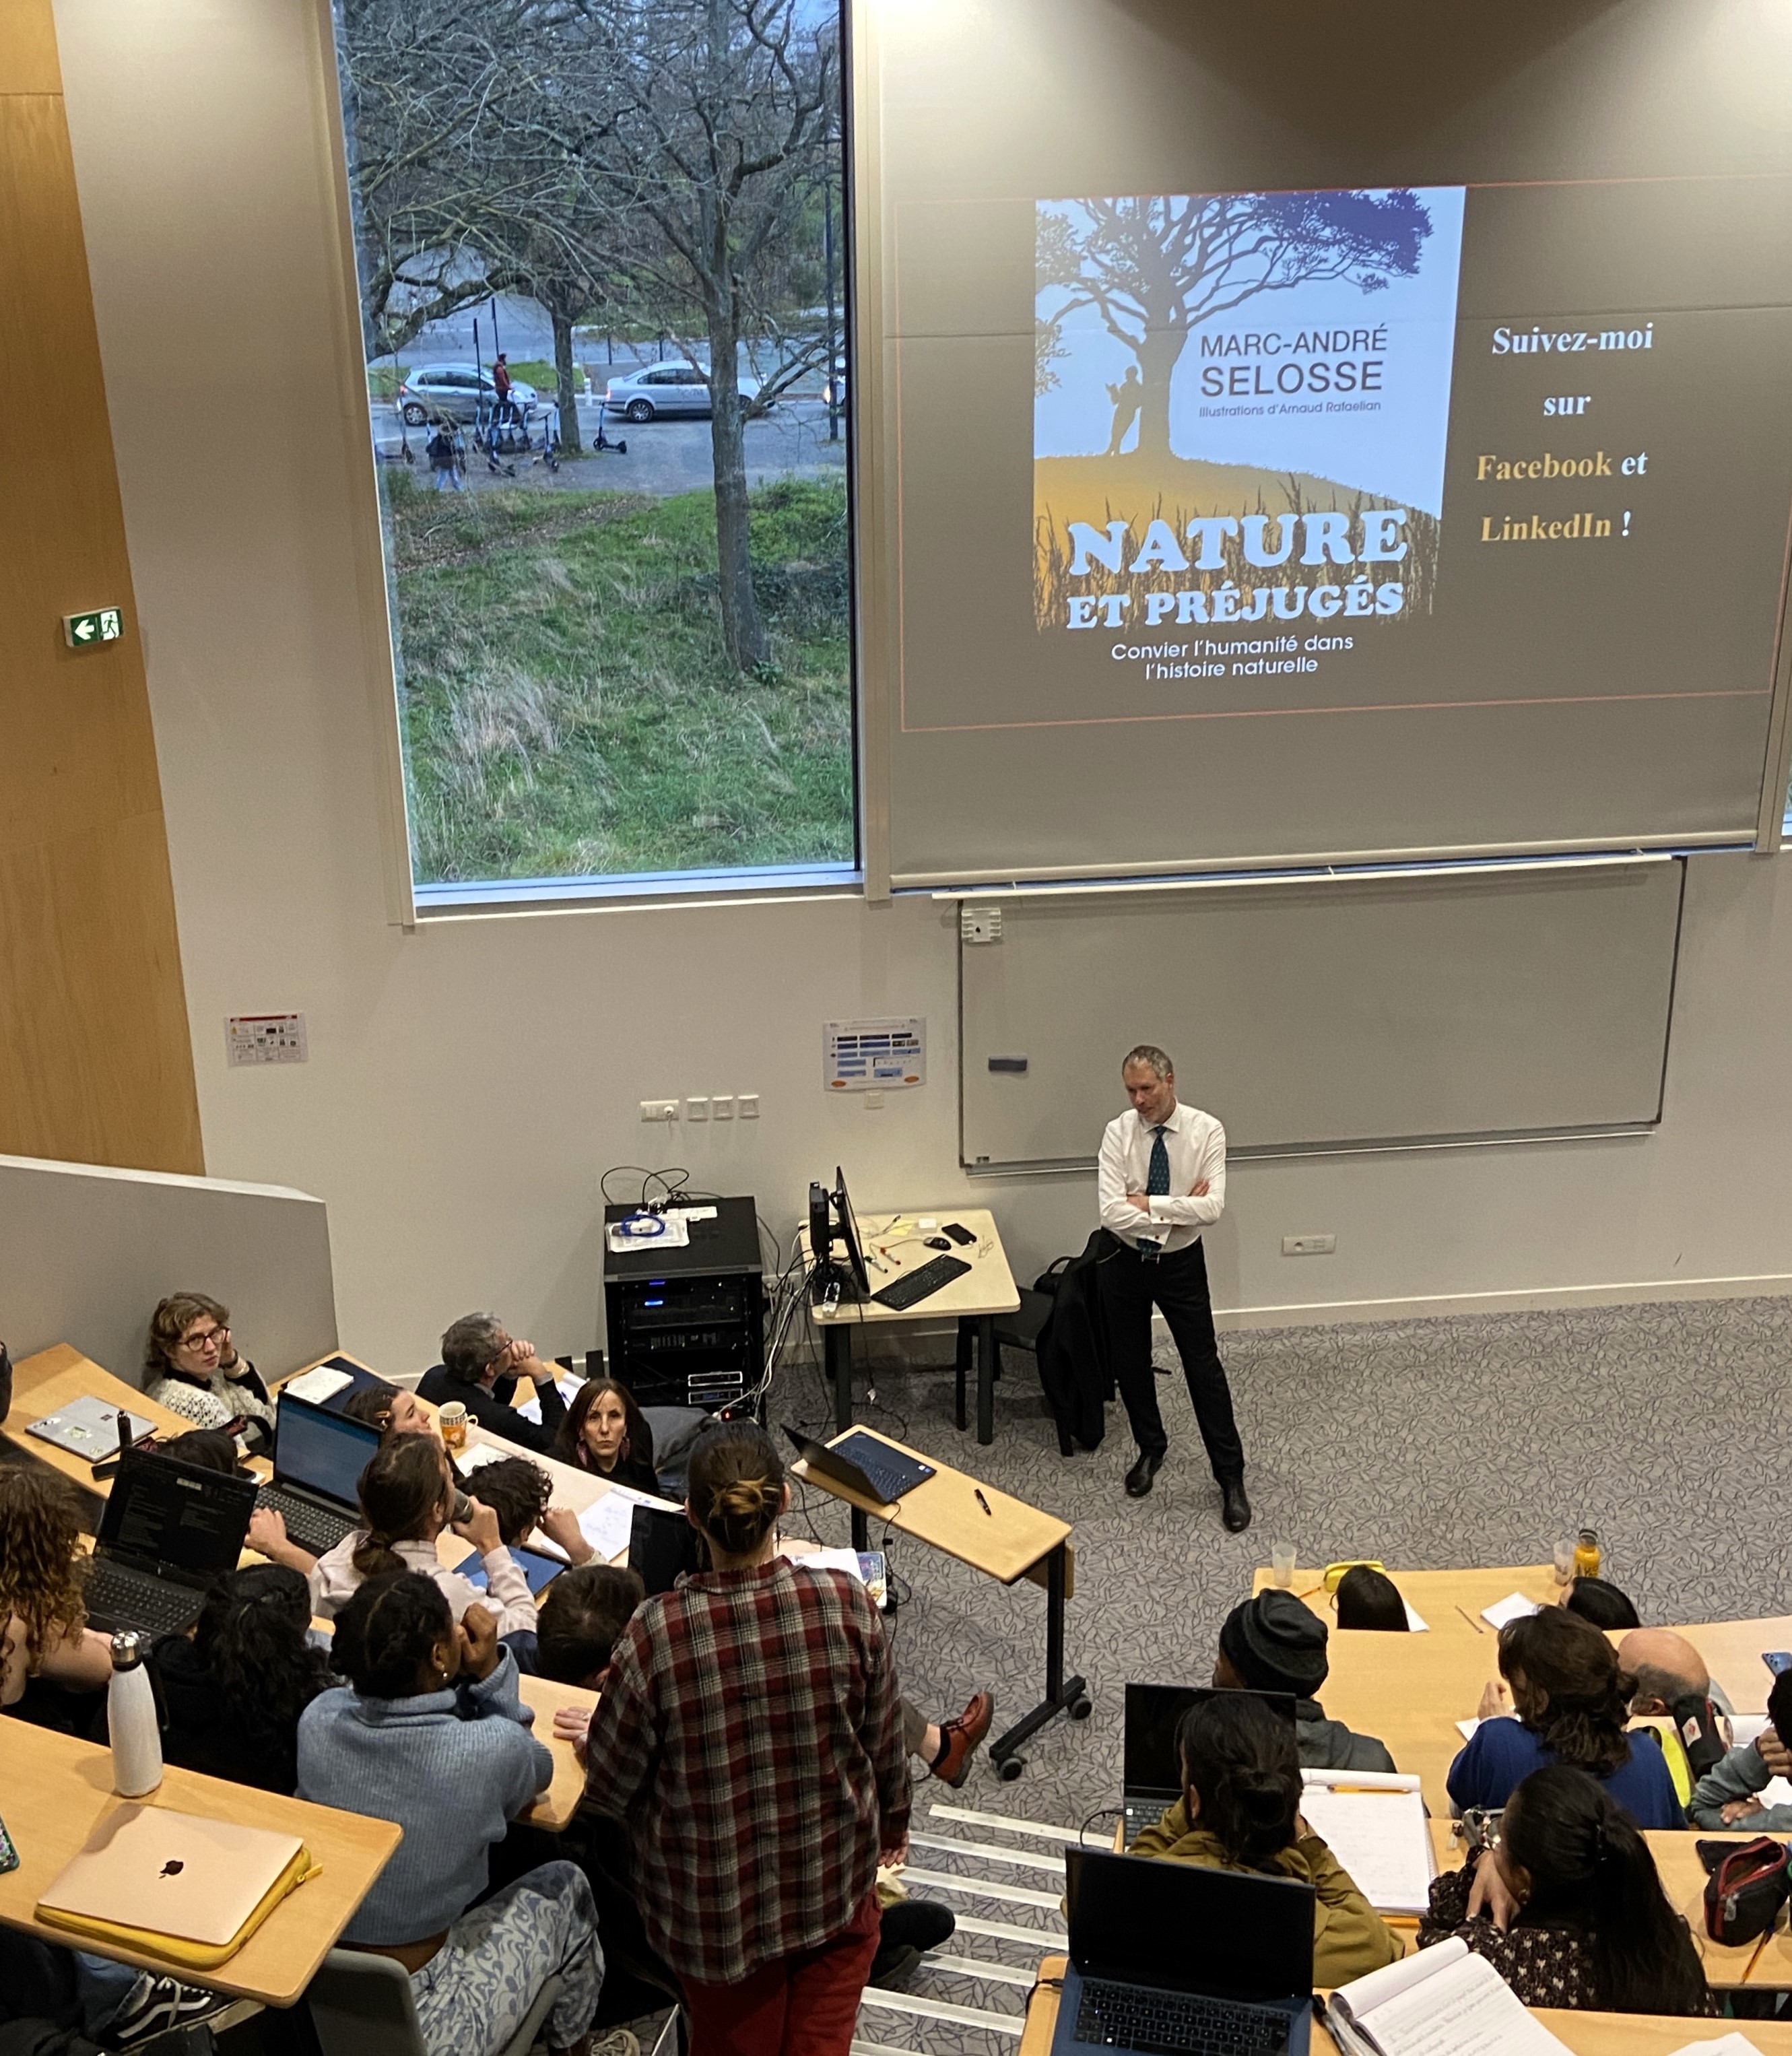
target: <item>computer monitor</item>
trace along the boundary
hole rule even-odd
[[[857,1226],[842,1170],[838,1165],[832,1192],[816,1181],[809,1188],[809,1232],[813,1266],[810,1279],[812,1296],[819,1303],[832,1291],[838,1299],[868,1299],[871,1285]],[[834,1254],[837,1243],[845,1260]]]

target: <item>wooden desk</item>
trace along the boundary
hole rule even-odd
[[[995,1315],[1016,1311],[1021,1302],[991,1212],[946,1205],[861,1219],[858,1225],[874,1292],[895,1282],[899,1276],[947,1253],[928,1249],[916,1222],[923,1217],[959,1224],[977,1238],[975,1244],[954,1245],[950,1253],[969,1263],[971,1267],[944,1287],[906,1309],[892,1310],[872,1299],[844,1303],[828,1318],[812,1303],[809,1318],[824,1336],[826,1374],[834,1389],[837,1430],[844,1431],[852,1424],[852,1337],[860,1328],[949,1318],[975,1327],[978,1367],[977,1440],[984,1445],[993,1442],[993,1383],[995,1369]],[[963,1352],[957,1356],[956,1425],[967,1426]],[[798,1235],[799,1248],[806,1263],[809,1248],[806,1226]]]
[[[854,1547],[868,1547],[868,1518],[875,1516],[1007,1585],[1024,1577],[1042,1585],[1047,1594],[1046,1694],[1038,1705],[989,1746],[989,1754],[1005,1781],[1019,1774],[1019,1746],[1061,1711],[1080,1721],[1093,1710],[1082,1678],[1064,1678],[1063,1614],[1071,1589],[1070,1525],[889,1437],[861,1429],[891,1448],[934,1465],[936,1473],[894,1504],[879,1504],[819,1473],[800,1457],[791,1467],[793,1474],[852,1506]]]
[[[1762,2056],[1792,2056],[1792,2025],[1751,2020],[1739,2022],[1675,2017],[1652,2016],[1533,2008],[1533,2015],[1577,2056],[1670,2056],[1691,2042],[1717,2038],[1734,2026],[1739,2028]],[[1017,2056],[1049,2056],[1058,2015],[1059,1995],[1056,1987],[1041,1982],[1031,1995]],[[1314,2022],[1311,2043],[1311,2056],[1338,2056],[1337,2046],[1321,2024]],[[1040,1980],[1062,1978],[1067,1959],[1055,1955],[1044,1958],[1038,1968]]]
[[[171,1766],[148,1804],[301,1835],[322,1870],[277,1907],[237,1954],[213,1971],[178,1971],[183,1981],[284,2008],[295,2003],[398,1846],[402,1831],[394,1824],[216,1780]],[[0,1807],[20,1854],[20,1868],[0,1878],[0,1921],[65,1948],[73,1938],[34,1919],[35,1904],[104,1817],[125,1803],[111,1793],[111,1753],[103,1748],[13,1719],[5,1722],[5,1773],[0,1779]],[[165,1961],[85,1939],[81,1947],[166,1975],[174,1968]]]
[[[103,1498],[109,1495],[110,1481],[93,1479],[89,1461],[26,1432],[28,1425],[80,1397],[92,1396],[152,1422],[159,1433],[174,1436],[190,1430],[195,1424],[156,1402],[67,1345],[57,1345],[22,1360],[14,1366],[14,1399],[7,1422],[0,1432],[30,1455],[59,1471],[83,1489]],[[95,1454],[116,1455],[115,1449]]]
[[[583,1797],[586,1773],[571,1743],[557,1737],[553,1731],[554,1715],[563,1707],[578,1706],[590,1713],[595,1710],[599,1694],[583,1687],[562,1684],[540,1676],[524,1676],[519,1681],[520,1697],[535,1712],[534,1736],[548,1749],[554,1759],[554,1774],[550,1785],[538,1796],[520,1821],[556,1833],[563,1831],[570,1823]]]
[[[1715,1682],[1721,1686],[1737,1712],[1764,1712],[1772,1679],[1761,1658],[1765,1651],[1792,1650],[1792,1616],[1765,1616],[1725,1622],[1676,1625],[1675,1630],[1691,1641],[1703,1659]]]

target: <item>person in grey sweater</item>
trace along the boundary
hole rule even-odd
[[[488,1851],[552,1777],[551,1754],[528,1732],[532,1715],[520,1698],[514,1657],[498,1643],[496,1620],[483,1606],[469,1605],[458,1625],[437,1583],[413,1572],[395,1572],[364,1581],[337,1618],[333,1663],[352,1686],[325,1691],[307,1706],[298,1727],[298,1796],[398,1823],[404,1838],[343,1933],[346,1944],[394,1957],[409,1972],[417,2022],[430,2056],[489,2056],[514,2036],[544,1982],[557,1973],[563,1986],[546,2021],[549,2049],[585,2056],[603,1973],[590,1884],[571,1862],[544,1864],[476,1906],[489,1881]]]
[[[1768,1699],[1769,1724],[1754,1742],[1735,1746],[1695,1785],[1687,1812],[1694,1825],[1708,1829],[1738,1830],[1753,1834],[1792,1833],[1792,1805],[1763,1805],[1758,1795],[1772,1779],[1792,1773],[1792,1753],[1786,1738],[1792,1729],[1792,1672],[1777,1676]]]

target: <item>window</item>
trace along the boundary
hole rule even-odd
[[[372,425],[382,510],[414,881],[420,904],[673,884],[851,876],[856,850],[849,515],[844,393],[828,372],[845,354],[841,33],[836,0],[334,0]],[[512,382],[505,399],[493,382],[500,352]]]

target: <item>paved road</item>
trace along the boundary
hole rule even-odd
[[[466,484],[475,489],[496,484],[529,483],[550,488],[627,490],[665,496],[708,487],[714,482],[710,422],[706,418],[636,425],[605,421],[606,437],[627,441],[627,454],[604,453],[563,464],[557,473],[520,455],[514,459],[516,477],[489,473],[482,454],[469,449]],[[781,476],[841,475],[844,470],[847,444],[844,421],[839,441],[829,443],[828,410],[818,398],[781,401],[769,417],[747,424],[745,433],[749,484],[756,486]],[[374,402],[371,412],[375,449],[384,459],[399,458],[407,441],[421,470],[429,430],[405,430],[390,403]],[[596,433],[599,407],[595,398],[580,404],[581,439],[588,448]]]

